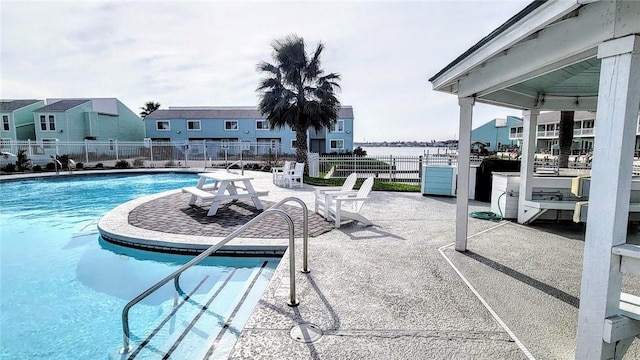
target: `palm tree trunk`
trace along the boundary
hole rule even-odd
[[[573,140],[574,124],[574,111],[561,111],[559,129],[559,155],[558,160],[559,164],[559,168],[568,168],[568,161],[571,154],[571,148]]]
[[[307,137],[306,130],[296,129],[296,144],[297,142],[296,151],[296,162],[307,162],[307,154],[308,150],[307,145]],[[307,167],[305,164],[305,168]]]

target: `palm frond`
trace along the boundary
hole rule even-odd
[[[337,120],[340,103],[335,93],[340,90],[340,75],[336,73],[324,75],[320,59],[325,44],[319,43],[311,57],[306,54],[304,39],[294,34],[290,34],[281,39],[274,40],[271,45],[273,49],[272,57],[274,63],[260,62],[257,66],[257,70],[265,76],[260,80],[257,91],[261,92],[259,103],[259,111],[268,121],[271,128],[281,128],[288,125],[295,131],[298,145],[297,153],[306,155],[306,132],[310,127],[319,132],[324,128],[331,128]]]

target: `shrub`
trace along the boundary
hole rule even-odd
[[[46,169],[49,171],[55,171],[56,167],[56,166],[53,162],[46,164]]]
[[[357,156],[366,156],[367,154],[366,150],[363,149],[359,146],[353,150],[353,154]]]
[[[165,162],[164,166],[167,167],[175,167],[176,165],[174,161],[172,160],[168,160],[170,161]]]
[[[104,167],[103,163],[98,163],[94,166],[97,168],[102,168]]]
[[[23,149],[19,150],[18,149],[16,165],[18,169],[22,170],[25,169],[29,169],[30,165],[30,163],[29,165],[30,160],[27,155],[27,151]]]
[[[116,162],[115,167],[116,168],[123,169],[130,168],[130,166],[129,162],[123,159]]]
[[[61,164],[61,169],[69,169],[69,156],[66,154],[62,154],[64,155],[57,156],[57,160],[59,160]]]
[[[15,172],[16,170],[16,165],[12,163],[8,164],[3,168],[3,171],[8,172]]]
[[[42,172],[43,170],[41,166],[39,165],[35,165],[32,170],[35,172]]]
[[[77,163],[76,164],[76,169],[83,169],[84,167],[83,163],[79,162]]]

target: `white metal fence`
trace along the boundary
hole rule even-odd
[[[157,142],[158,141],[130,142],[113,141],[105,142],[91,141],[87,140],[82,142],[68,142],[2,141],[0,149],[5,154],[17,155],[19,151],[24,151],[26,155],[31,161],[32,165],[45,165],[52,162],[55,156],[67,156],[76,163],[81,163],[85,166],[95,166],[99,164],[106,166],[114,166],[116,162],[127,161],[131,167],[187,167],[224,165],[239,161],[264,163],[268,164],[277,162],[285,158],[293,158],[292,154],[284,154],[280,147],[267,143],[230,142],[218,141],[191,141],[187,143]]]
[[[86,167],[92,167],[101,164],[106,167],[113,166],[124,160],[131,167],[198,167],[227,166],[236,162],[260,164],[260,166],[277,164],[286,159],[294,159],[296,155],[283,152],[281,147],[266,143],[260,143],[213,141],[191,141],[187,143],[179,143],[150,141],[138,142],[121,142],[117,141],[101,142],[88,140],[83,142],[9,141],[0,141],[0,150],[5,154],[17,155],[19,151],[24,151],[32,165],[44,166],[52,162],[55,156],[65,156]],[[421,183],[422,165],[440,165],[457,166],[457,157],[455,153],[448,154],[426,154],[422,156],[370,156],[340,155],[323,155],[309,159],[315,176],[327,176],[342,178],[353,172],[360,173],[361,177],[374,176],[380,181],[387,181],[411,183]],[[535,154],[535,169],[557,168],[557,155]],[[569,168],[586,169],[591,168],[591,157],[586,155],[570,157]],[[498,158],[514,160],[519,160],[518,155],[514,153],[498,153]],[[0,157],[0,166],[15,162],[15,156],[9,156]],[[633,176],[640,176],[640,160],[635,160],[633,170]],[[479,164],[484,158],[472,155],[471,164]]]
[[[450,154],[428,154],[424,156],[369,156],[337,155],[323,156],[319,157],[319,176],[343,178],[354,172],[358,173],[360,177],[374,176],[377,181],[385,181],[420,184],[422,175],[422,169],[424,165],[440,165],[457,166],[457,156]],[[477,158],[473,158],[471,164],[478,163],[483,159]]]

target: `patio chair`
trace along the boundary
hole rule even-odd
[[[368,196],[372,189],[374,181],[374,177],[368,177],[363,183],[355,196],[339,196],[332,198],[332,202],[328,206],[329,214],[330,218],[334,219],[335,224],[335,228],[340,228],[342,219],[358,221],[367,226],[374,224],[359,213],[368,198]]]
[[[273,183],[277,185],[283,185],[284,181],[284,174],[288,174],[291,170],[291,161],[284,161],[284,163],[282,167],[276,167],[272,168]]]
[[[357,191],[353,189],[355,185],[357,178],[357,173],[351,173],[345,180],[341,187],[328,187],[316,188],[315,193],[315,212],[328,219],[328,208],[326,205],[332,202],[332,197],[344,195],[356,195]],[[320,213],[320,209],[322,209],[322,213]]]
[[[288,183],[290,189],[293,187],[294,182],[297,182],[301,188],[303,185],[303,181],[305,162],[300,163],[296,162],[293,171],[289,171],[289,173],[283,175],[283,179],[285,187]]]

